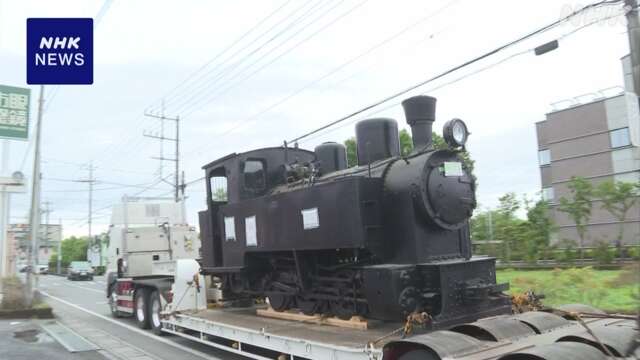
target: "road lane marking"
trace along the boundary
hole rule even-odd
[[[78,288],[95,292],[106,295],[106,290],[100,290],[92,288],[85,287],[77,285],[70,283],[68,283],[64,285],[67,285]]]
[[[129,330],[139,334],[174,347],[187,352],[193,355],[198,356],[204,359],[214,360],[218,360],[220,359],[204,353],[166,339],[141,329],[95,312],[84,308],[61,298],[51,295],[44,291],[40,291],[40,293],[52,299],[64,304],[114,324],[121,326]]]

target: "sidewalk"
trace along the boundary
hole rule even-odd
[[[0,320],[0,359],[23,360],[34,360],[38,359],[57,360],[75,359],[80,360],[108,360],[102,355],[97,351],[88,351],[71,353],[58,343],[50,336],[38,325],[37,321],[19,319],[17,320]]]

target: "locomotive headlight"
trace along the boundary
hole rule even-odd
[[[453,119],[448,121],[444,124],[443,131],[443,136],[445,141],[449,146],[454,147],[460,147],[464,146],[467,140],[469,133],[466,125],[462,120],[458,119]]]

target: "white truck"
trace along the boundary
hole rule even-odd
[[[183,272],[177,273],[178,260],[184,260],[180,265],[181,271],[187,271],[192,279],[199,267],[195,259],[199,257],[200,242],[194,228],[186,224],[183,204],[157,199],[124,197],[122,204],[114,206],[109,233],[109,243],[106,251],[107,281],[107,295],[112,314],[117,317],[134,316],[139,327],[144,328],[151,328],[158,333],[160,327],[159,316],[160,308],[171,302],[174,280],[177,275],[183,276]]]

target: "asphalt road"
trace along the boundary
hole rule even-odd
[[[40,275],[39,280],[39,288],[46,302],[51,305],[58,320],[68,326],[81,335],[87,334],[87,340],[91,341],[112,353],[116,359],[159,360],[169,360],[236,359],[240,360],[246,358],[175,336],[167,335],[157,336],[146,330],[139,329],[133,318],[124,318],[116,319],[111,316],[106,297],[105,288],[106,284],[103,276],[95,277],[93,281],[70,281],[63,277],[51,275]]]

